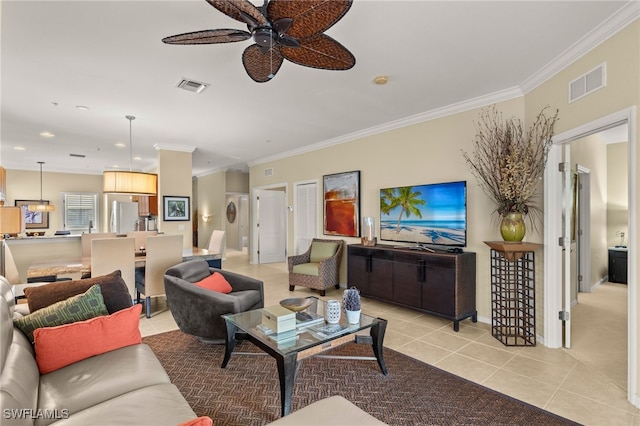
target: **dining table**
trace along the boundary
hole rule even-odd
[[[27,269],[27,278],[40,277],[50,275],[63,275],[80,273],[83,274],[90,274],[91,270],[91,256],[79,256],[77,257],[55,258],[34,261]],[[205,260],[221,260],[223,256],[219,253],[213,253],[206,249],[195,247],[183,248],[183,261],[199,258]],[[144,252],[137,252],[135,258],[135,268],[144,267],[146,263],[146,257]]]

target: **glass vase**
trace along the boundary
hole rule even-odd
[[[501,235],[504,241],[509,242],[521,242],[524,237],[526,232],[526,228],[523,217],[521,213],[514,212],[503,215],[501,223],[500,228]]]

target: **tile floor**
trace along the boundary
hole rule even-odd
[[[389,323],[385,337],[385,346],[485,386],[586,425],[613,425],[640,426],[640,411],[626,400],[626,316],[617,319],[624,325],[612,333],[612,316],[603,309],[602,300],[609,300],[608,304],[618,304],[620,311],[626,309],[626,290],[623,286],[605,284],[593,293],[579,296],[579,303],[574,311],[574,344],[572,349],[549,349],[539,344],[535,347],[507,347],[491,336],[489,324],[462,321],[459,333],[453,331],[451,322],[407,309],[363,298],[363,312],[387,319]],[[314,294],[308,289],[298,288],[292,293],[288,291],[286,263],[250,265],[246,254],[230,251],[223,263],[223,268],[261,279],[265,284],[265,305],[274,305],[286,297],[304,297]],[[160,299],[151,318],[141,320],[140,328],[143,336],[177,329],[170,313]],[[328,290],[326,298],[337,298],[342,294],[340,290]],[[603,345],[602,336],[611,339]]]

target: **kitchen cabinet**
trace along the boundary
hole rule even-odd
[[[150,214],[156,216],[158,215],[158,196],[132,196],[132,201],[137,202],[138,204],[138,212],[139,216],[149,216]]]

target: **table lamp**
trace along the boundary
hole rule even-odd
[[[7,234],[16,234],[22,231],[22,220],[23,216],[21,207],[8,207],[0,206],[0,275],[5,276],[4,236]]]

